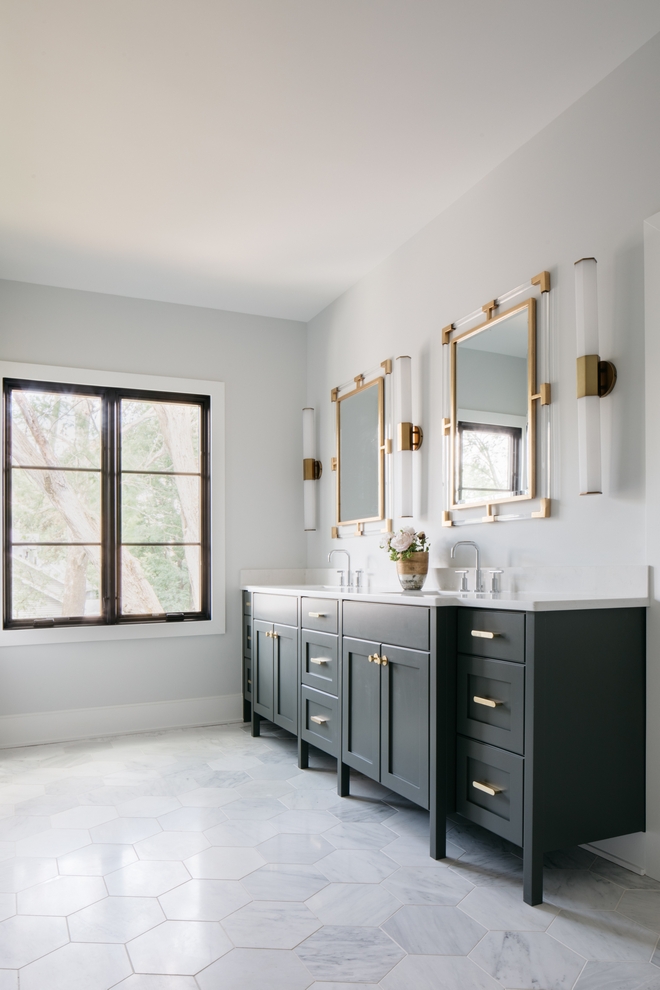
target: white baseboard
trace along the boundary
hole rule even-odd
[[[606,860],[622,867],[638,875],[645,875],[645,871],[638,865],[619,857],[612,853],[601,848],[595,844],[585,844],[581,847],[595,854]]]
[[[76,740],[127,733],[175,728],[232,723],[242,721],[242,695],[231,695],[69,710],[0,716],[0,748],[15,747]]]

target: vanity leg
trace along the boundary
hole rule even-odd
[[[446,858],[446,818],[444,814],[444,807],[438,808],[437,802],[433,801],[430,806],[430,857],[435,860]]]
[[[309,744],[298,736],[298,768],[302,770],[309,768]]]
[[[251,733],[252,737],[260,737],[260,728],[261,716],[255,712],[255,711],[253,706],[251,716]]]
[[[523,854],[523,899],[525,903],[534,906],[543,903],[543,850],[529,844],[524,847]]]
[[[251,710],[252,706],[250,701],[243,699],[243,722],[245,723],[251,721]]]
[[[350,767],[339,759],[337,760],[337,792],[339,796],[344,797],[349,796],[350,790]]]

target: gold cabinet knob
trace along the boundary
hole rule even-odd
[[[387,657],[385,656],[381,656],[380,659],[380,664],[383,666],[387,666],[389,661]]]
[[[368,661],[371,662],[379,663],[379,658],[378,654],[368,655]]]

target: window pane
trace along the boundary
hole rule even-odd
[[[198,404],[155,402],[123,399],[121,403],[121,470],[154,471],[200,472],[200,440],[201,410]]]
[[[97,616],[101,613],[100,592],[100,547],[65,547],[23,546],[14,548],[12,552],[12,618],[17,619],[31,619],[44,617]]]
[[[123,547],[121,561],[121,608],[122,614],[148,614],[184,611],[199,611],[201,607],[200,587],[201,563],[200,546],[151,547]]]
[[[101,468],[101,402],[100,397],[61,393],[13,390],[11,395],[12,449],[12,464],[39,465],[44,464],[70,467]]]
[[[200,541],[200,476],[136,475],[129,474],[122,477],[121,490],[122,543],[143,542],[155,543],[168,542],[184,542],[195,543]]]
[[[14,467],[11,472],[12,510],[12,542],[101,542],[101,496],[100,473],[92,472],[45,470],[25,470]]]

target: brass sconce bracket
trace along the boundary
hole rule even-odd
[[[442,328],[442,345],[448,345],[450,341],[450,337],[451,333],[454,329],[454,324],[452,323]]]
[[[303,458],[303,480],[306,481],[310,480],[314,481],[320,479],[322,475],[322,464],[320,461],[313,458]]]
[[[594,396],[604,397],[610,394],[617,382],[617,373],[615,365],[609,361],[601,361],[598,355],[585,355],[577,359],[577,397]]]
[[[541,294],[551,291],[551,279],[549,271],[544,271],[531,278],[531,284],[539,286]]]
[[[408,422],[398,424],[398,451],[420,450],[423,442],[423,429]]]

